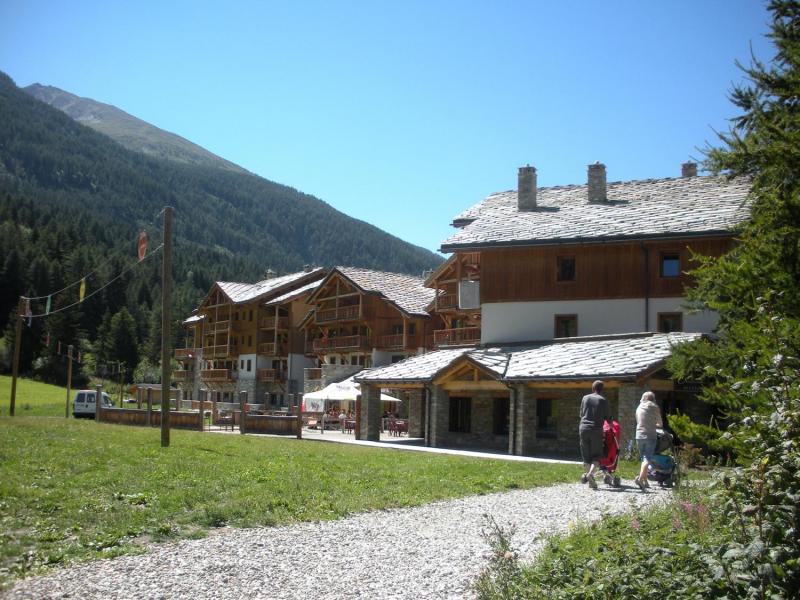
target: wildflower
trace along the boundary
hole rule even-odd
[[[637,517],[633,517],[631,521],[631,526],[634,530],[639,531],[641,527],[641,524]]]

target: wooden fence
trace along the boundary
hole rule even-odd
[[[144,426],[148,425],[148,409],[122,408],[102,408],[100,412],[100,421],[107,423],[111,423]],[[177,411],[170,411],[170,428],[197,430],[201,429],[201,421],[202,417],[199,412]],[[161,420],[160,406],[159,408],[150,412],[150,426],[160,426]]]

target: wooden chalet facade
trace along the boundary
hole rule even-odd
[[[197,400],[202,392],[206,399],[221,402],[238,402],[240,392],[247,392],[247,403],[276,407],[288,405],[288,394],[302,391],[302,371],[315,363],[305,355],[304,338],[297,325],[310,310],[305,301],[325,274],[323,268],[310,270],[279,277],[270,277],[255,284],[216,282],[195,313],[185,321],[187,348],[175,349],[175,358],[183,364],[183,368],[172,373],[174,380],[183,391],[184,399]]]
[[[318,357],[322,365],[351,365],[355,367],[373,367],[392,363],[416,354],[430,347],[436,324],[441,321],[426,312],[426,307],[433,299],[434,291],[424,287],[422,279],[406,275],[349,267],[334,267],[307,300],[313,307],[302,325],[305,331],[307,352]]]
[[[520,168],[518,190],[494,194],[453,219],[457,230],[441,247],[453,255],[424,281],[437,294],[428,308],[443,321],[434,352],[357,376],[362,386],[361,438],[376,439],[375,395],[381,387],[405,389],[410,402],[411,431],[433,446],[481,447],[517,454],[576,454],[579,403],[595,378],[606,381],[606,394],[623,427],[623,441],[632,438],[636,406],[643,390],[652,389],[665,409],[678,407],[690,414],[697,409],[693,391],[683,391],[662,371],[674,344],[690,341],[715,329],[716,314],[687,308],[685,288],[693,283],[688,275],[694,253],[717,257],[731,248],[737,227],[748,218],[748,181],[696,176],[696,165],[686,163],[681,178],[606,183],[605,165],[589,165],[587,184],[538,189],[534,167]]]

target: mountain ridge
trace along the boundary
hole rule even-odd
[[[20,89],[33,97],[65,113],[76,121],[108,136],[130,150],[142,153],[155,158],[162,158],[181,163],[210,166],[248,174],[247,170],[174,133],[159,128],[112,105],[76,95],[56,87],[35,83]]]

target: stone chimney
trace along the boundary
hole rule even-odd
[[[274,271],[270,268],[269,268],[265,271],[264,276],[264,280],[268,280],[272,279],[276,277],[276,272]]]
[[[692,177],[697,177],[697,164],[694,162],[686,162],[681,164],[681,177],[685,178]]]
[[[518,211],[532,211],[536,209],[537,205],[537,177],[535,167],[529,165],[519,168],[518,177]]]
[[[607,197],[606,166],[599,162],[588,165],[588,198],[589,202],[607,202]]]

